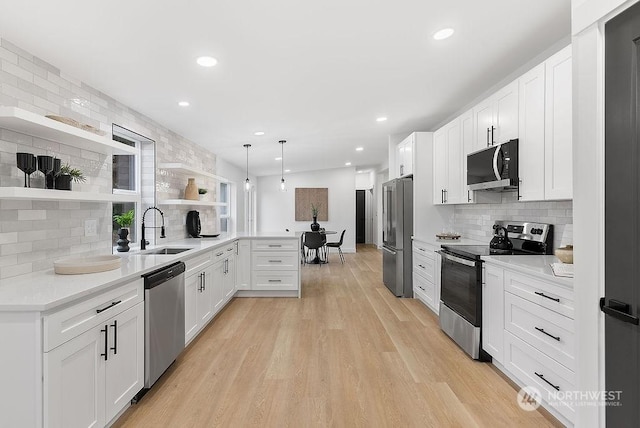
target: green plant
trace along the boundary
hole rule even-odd
[[[318,216],[318,208],[313,204],[311,204],[311,209],[313,218]]]
[[[127,212],[113,216],[114,221],[122,228],[124,228],[128,227],[133,223],[135,214],[134,213],[134,209],[132,209]]]
[[[200,195],[204,195],[209,191],[205,188],[198,188],[198,192]]]
[[[86,177],[84,176],[82,171],[76,168],[72,168],[69,163],[67,163],[61,167],[58,175],[67,175],[71,176],[72,181],[77,183],[86,182]]]

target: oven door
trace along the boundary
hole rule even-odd
[[[441,276],[441,298],[442,302],[474,326],[480,327],[481,323],[481,261],[471,260],[454,255],[443,250],[438,252],[442,255]]]

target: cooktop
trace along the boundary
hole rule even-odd
[[[478,259],[482,256],[507,255],[539,255],[540,253],[525,251],[517,249],[505,250],[500,250],[492,249],[487,245],[442,245],[442,248],[453,254],[457,254],[469,258]]]

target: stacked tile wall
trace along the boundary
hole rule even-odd
[[[455,207],[453,222],[449,227],[454,231],[459,233],[466,237],[477,239],[488,242],[493,234],[491,226],[498,220],[530,221],[554,224],[554,248],[568,244],[573,244],[573,220],[572,201],[556,201],[522,202],[517,201],[515,192],[502,193],[502,203],[490,204],[481,204],[459,205]]]
[[[18,107],[42,115],[52,114],[66,116],[105,131],[110,135],[113,123],[155,140],[155,163],[180,162],[194,168],[215,174],[215,154],[171,131],[154,121],[25,51],[5,39],[0,39],[0,105]],[[111,254],[112,203],[48,201],[0,200],[0,279],[51,268],[54,260],[70,254]],[[0,187],[22,187],[23,175],[17,167],[15,153],[22,151],[38,154],[54,155],[82,170],[87,178],[86,183],[74,183],[74,191],[111,193],[111,157],[95,152],[66,145],[60,141],[48,141],[2,129],[0,133]],[[149,157],[142,161],[143,188],[150,190],[149,178],[155,176],[156,200],[182,198],[188,176],[171,170],[159,170],[149,164]],[[187,237],[185,225],[186,214],[192,207],[162,205],[167,226],[167,242]],[[201,209],[204,231],[208,233],[217,231],[217,219],[215,209]],[[98,219],[98,234],[94,237],[84,237],[84,223],[86,219]],[[215,199],[215,184],[213,180],[196,177],[198,185],[209,189],[208,199]],[[43,186],[42,175],[34,172],[32,182],[33,187]],[[151,202],[146,198],[141,205],[144,210]]]

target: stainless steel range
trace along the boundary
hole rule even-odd
[[[491,358],[481,349],[482,331],[482,256],[521,255],[543,255],[552,253],[553,225],[529,222],[498,221],[493,225],[494,237],[488,245],[443,245],[439,252],[442,256],[441,275],[440,327],[443,331],[474,359],[488,360]]]

